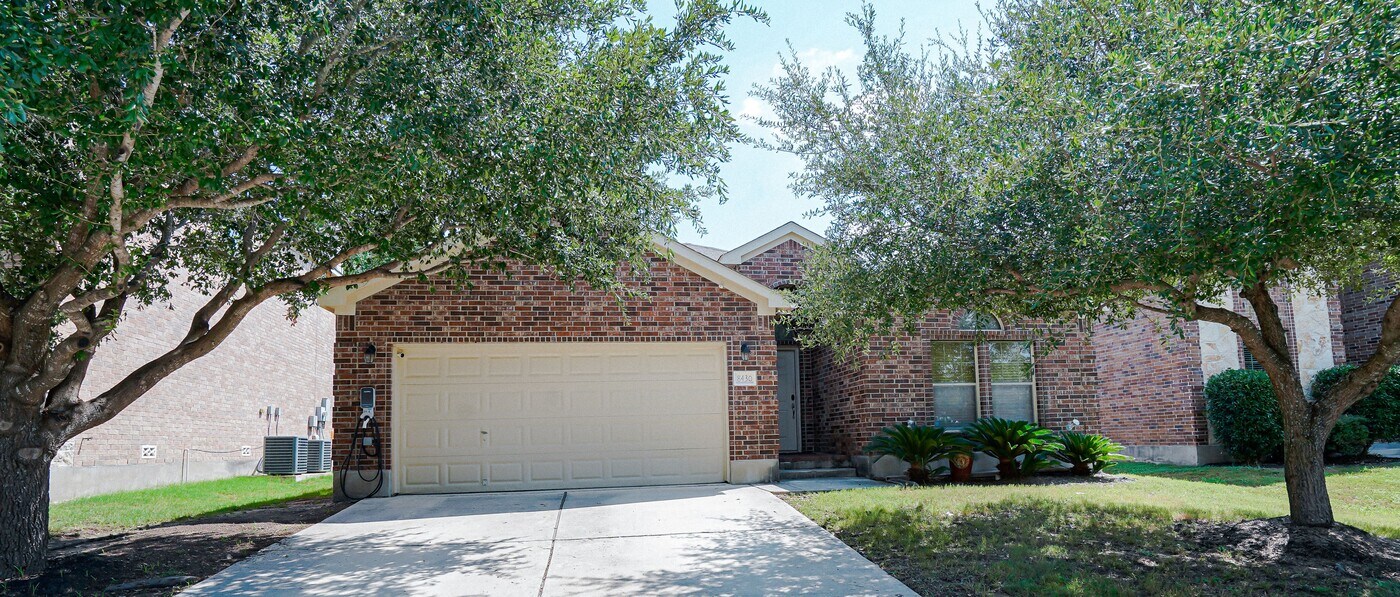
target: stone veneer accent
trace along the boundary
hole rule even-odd
[[[610,294],[581,285],[575,289],[539,267],[514,263],[504,273],[483,269],[467,272],[473,286],[465,289],[445,280],[405,281],[359,301],[353,315],[337,316],[335,354],[335,452],[338,463],[347,453],[350,436],[358,416],[358,389],[363,386],[376,387],[386,462],[391,468],[392,391],[390,382],[392,346],[397,343],[454,342],[658,341],[725,341],[729,368],[759,371],[757,387],[729,388],[729,418],[731,477],[735,474],[763,477],[739,479],[739,483],[765,480],[776,467],[778,448],[776,384],[776,347],[771,317],[758,315],[756,304],[658,256],[651,256],[649,282],[624,274],[626,279],[648,293],[648,298],[619,301]],[[372,364],[363,363],[364,344],[375,344],[378,356]],[[740,353],[743,341],[751,344],[750,354]]]

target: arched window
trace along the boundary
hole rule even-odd
[[[971,331],[997,331],[1003,329],[1001,323],[996,317],[989,314],[973,311],[966,311],[960,316],[956,322],[956,327],[958,330]]]

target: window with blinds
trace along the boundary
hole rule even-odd
[[[978,404],[976,346],[973,342],[932,342],[931,349],[934,414],[940,425],[950,429],[960,428],[978,418]]]
[[[1243,369],[1253,371],[1263,371],[1262,365],[1247,347],[1242,346],[1242,359],[1241,363]]]
[[[1013,420],[1036,421],[1034,394],[1034,363],[1032,345],[1028,342],[989,342],[988,346],[990,375],[992,416]]]

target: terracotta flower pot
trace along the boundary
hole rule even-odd
[[[961,453],[957,453],[950,456],[948,459],[950,471],[950,479],[954,482],[966,482],[970,480],[972,474],[973,462],[973,458],[971,454]]]

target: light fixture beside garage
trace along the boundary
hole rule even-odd
[[[741,354],[746,361],[750,353],[751,355],[752,349],[751,344],[747,341],[741,342],[740,350]]]
[[[373,343],[368,342],[364,344],[363,353],[363,362],[366,364],[373,364],[377,351]]]

